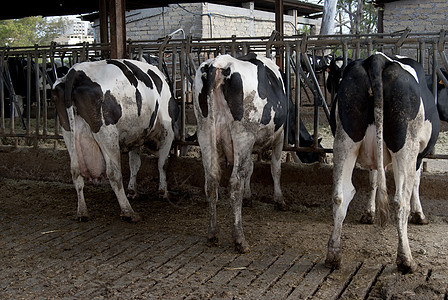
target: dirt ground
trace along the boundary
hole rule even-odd
[[[396,272],[395,261],[397,242],[396,230],[392,223],[383,229],[375,225],[363,225],[358,222],[368,195],[368,173],[362,170],[355,170],[354,181],[357,193],[350,207],[343,229],[343,264],[349,266],[356,262],[378,266],[369,277],[371,282],[360,298],[373,299],[447,299],[448,291],[448,207],[446,187],[448,182],[445,173],[425,173],[422,177],[420,194],[424,211],[430,221],[429,225],[423,226],[409,225],[409,238],[413,255],[420,268],[414,275],[402,275]],[[30,226],[36,226],[36,230],[64,230],[50,226],[53,221],[60,226],[85,226],[76,222],[76,194],[71,183],[67,153],[62,150],[22,150],[0,152],[0,195],[2,228],[0,232],[0,247],[3,260],[0,279],[0,293],[7,298],[33,298],[39,296],[54,298],[74,297],[73,289],[65,292],[61,285],[71,284],[66,282],[46,286],[43,293],[34,292],[27,287],[29,276],[22,275],[36,267],[36,256],[22,254],[12,251],[20,238],[27,239],[13,230],[15,222],[35,222]],[[272,202],[273,190],[269,164],[258,162],[255,167],[252,183],[254,205],[243,209],[243,224],[247,240],[255,253],[261,249],[271,251],[292,249],[298,253],[318,256],[320,265],[326,254],[326,244],[332,229],[332,210],[330,198],[332,189],[331,165],[319,164],[305,166],[289,162],[282,165],[282,190],[290,210],[283,212],[276,211]],[[130,203],[143,218],[140,223],[130,225],[120,220],[118,203],[106,180],[98,185],[86,184],[85,195],[91,219],[87,224],[100,224],[104,227],[113,226],[132,231],[134,235],[156,233],[174,237],[199,237],[198,245],[204,245],[208,220],[208,207],[203,191],[203,174],[201,162],[198,158],[171,158],[168,165],[170,201],[161,201],[157,195],[157,178],[155,158],[145,156],[139,178],[140,197]],[[163,297],[146,294],[150,298],[222,298],[227,299],[236,298],[251,299],[250,289],[236,291],[225,285],[209,285],[205,291],[202,286],[187,293],[166,284],[160,293]],[[222,183],[218,212],[223,252],[237,256],[231,244],[231,211],[225,186],[228,169]],[[357,266],[350,280],[340,284],[341,291],[329,298],[359,298],[349,293],[353,284],[362,282],[365,269]],[[115,290],[113,294],[100,294],[99,298],[131,298],[122,290]],[[337,281],[336,272],[315,284],[320,288]],[[315,299],[327,298],[317,289],[312,294]],[[388,174],[389,194],[393,191],[392,175]],[[128,176],[124,157],[124,177]],[[295,295],[290,288],[289,296]],[[258,260],[253,258],[252,265]],[[23,276],[28,279],[22,282]],[[8,248],[8,240],[12,241]]]

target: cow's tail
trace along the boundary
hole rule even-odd
[[[379,217],[379,222],[382,227],[389,221],[389,207],[385,173],[384,162],[384,154],[383,149],[384,145],[383,138],[383,117],[384,113],[383,88],[382,74],[388,59],[381,53],[371,56],[371,60],[368,68],[367,69],[369,74],[372,90],[374,102],[374,116],[376,129],[377,147],[377,170],[378,177],[377,179],[378,185],[376,197],[376,201],[377,213]]]

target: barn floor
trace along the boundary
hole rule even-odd
[[[424,174],[422,181],[422,204],[431,224],[425,226],[409,225],[409,238],[414,258],[419,266],[418,271],[410,275],[402,275],[396,271],[395,260],[397,242],[396,231],[392,224],[383,229],[376,226],[359,224],[358,220],[368,193],[366,188],[360,188],[347,216],[343,233],[343,269],[331,270],[323,266],[327,241],[332,229],[332,217],[330,201],[331,185],[331,168],[318,166],[304,167],[289,164],[283,167],[283,188],[290,210],[285,212],[276,211],[269,198],[272,194],[267,165],[256,165],[252,186],[254,194],[254,206],[243,209],[244,230],[251,249],[250,254],[236,254],[231,243],[231,223],[230,204],[225,199],[218,204],[219,223],[221,227],[221,247],[208,246],[205,239],[208,214],[208,207],[198,180],[180,172],[171,177],[171,201],[161,201],[156,194],[156,179],[139,184],[142,195],[130,203],[144,220],[134,225],[120,220],[118,202],[106,181],[98,186],[86,184],[85,192],[91,220],[80,224],[76,219],[76,194],[65,173],[60,181],[45,174],[38,180],[22,179],[0,167],[0,222],[0,299],[38,298],[119,299],[141,298],[146,299],[439,299],[448,299],[448,209],[443,175]],[[178,159],[171,163],[168,171],[184,169],[195,174],[201,174],[200,161]],[[355,172],[355,177],[363,177],[366,172]],[[29,173],[27,177],[40,178],[36,173]],[[66,165],[60,163],[60,168],[67,172]],[[226,190],[222,188],[221,194],[226,199]]]

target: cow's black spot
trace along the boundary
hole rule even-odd
[[[225,78],[223,84],[223,88],[222,86],[224,96],[227,102],[234,120],[241,121],[244,113],[243,102],[244,95],[243,94],[243,84],[241,76],[239,73],[233,73],[229,78]],[[230,73],[230,68],[221,71],[224,76],[228,76]]]
[[[154,125],[158,111],[159,105],[158,101],[156,101],[155,109],[154,110],[152,114],[150,119],[150,123],[149,127],[152,129]]]
[[[250,62],[257,66],[258,92],[260,98],[267,100],[267,103],[263,109],[261,123],[265,125],[271,121],[271,117],[272,109],[274,112],[274,118],[275,130],[277,130],[286,123],[288,111],[288,100],[284,91],[282,79],[277,77],[275,73],[261,61],[257,59],[256,55],[251,53],[238,59]]]
[[[124,64],[130,69],[137,79],[141,81],[148,87],[152,89],[153,89],[153,84],[151,78],[141,69],[129,61],[125,60],[124,59]]]
[[[110,92],[110,90],[108,90],[104,95],[104,100],[101,105],[104,119],[105,125],[112,125],[116,124],[121,117],[122,115],[122,109],[120,105],[116,99]]]
[[[137,79],[133,73],[126,67],[127,66],[120,61],[114,60],[109,59],[111,60],[106,60],[107,64],[111,64],[116,66],[122,71],[125,76],[134,87],[137,87],[138,83]]]
[[[67,74],[65,85],[65,104],[67,108],[74,104],[77,109],[77,114],[85,120],[94,133],[98,132],[103,123],[102,124],[101,111],[101,104],[103,100],[103,93],[101,87],[98,83],[94,82],[82,71],[77,71],[73,69]]]
[[[168,110],[170,118],[171,118],[172,128],[174,132],[176,138],[179,138],[179,132],[178,119],[180,110],[176,101],[173,97],[171,97],[168,104]]]
[[[154,83],[159,94],[161,93],[163,85],[163,81],[162,80],[155,72],[150,69],[148,69],[147,73],[151,78]]]
[[[137,113],[139,117],[141,114],[142,101],[142,97],[140,92],[137,87],[136,90],[136,94],[135,92],[136,97],[137,109]]]
[[[61,125],[66,131],[70,131],[70,126],[69,122],[66,108],[64,103],[65,99],[65,94],[64,92],[65,88],[65,84],[66,83],[62,82],[58,84],[52,89],[52,100],[54,101],[59,120],[59,121]]]
[[[198,96],[199,106],[201,110],[202,116],[206,118],[208,115],[208,96],[210,92],[211,88],[213,84],[215,70],[217,69],[212,66],[206,65],[204,65],[201,69],[201,73],[203,74],[201,78],[202,82],[202,88]]]

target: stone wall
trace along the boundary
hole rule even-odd
[[[384,32],[387,33],[399,31],[409,27],[414,32],[437,32],[441,29],[448,29],[448,0],[401,0],[388,3],[385,4],[384,11]]]

